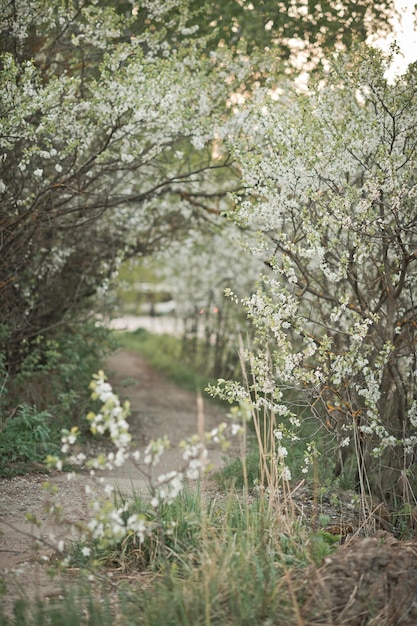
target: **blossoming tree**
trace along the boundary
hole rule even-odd
[[[0,134],[1,258],[0,274],[2,342],[10,375],[17,369],[32,339],[69,320],[85,300],[107,284],[124,256],[151,253],[210,213],[217,214],[216,199],[228,186],[215,184],[217,172],[229,167],[228,155],[216,156],[209,147],[233,84],[220,61],[201,55],[193,26],[187,23],[186,2],[144,2],[136,12],[119,13],[109,4],[101,6],[96,2],[19,0],[14,3],[1,3],[0,28],[2,46],[0,84],[1,129]],[[175,25],[179,36],[167,38],[165,25]]]
[[[161,264],[158,273],[166,289],[172,296],[175,301],[175,316],[183,322],[183,336],[184,358],[196,363],[200,361],[204,362],[205,371],[210,372],[212,376],[230,378],[236,375],[239,368],[238,350],[240,333],[246,335],[248,328],[245,312],[224,294],[232,289],[236,297],[242,297],[251,292],[262,265],[262,260],[242,250],[241,244],[244,240],[244,233],[232,224],[222,224],[213,232],[209,233],[195,229],[189,233],[186,241],[173,243],[158,259]]]
[[[307,398],[312,412],[336,436],[340,450],[355,450],[358,486],[390,503],[414,503],[416,491],[417,398],[416,302],[417,284],[417,213],[416,209],[417,133],[417,66],[413,65],[391,85],[385,79],[386,61],[379,53],[367,48],[354,57],[335,60],[324,84],[304,94],[268,95],[252,111],[251,124],[248,120],[246,138],[235,144],[235,157],[242,165],[246,188],[238,199],[237,219],[259,231],[258,249],[263,247],[268,268],[260,279],[257,292],[245,301],[258,337],[258,346],[252,357],[257,389],[272,394],[271,410],[282,414],[281,385],[293,387]]]
[[[237,53],[244,51],[250,54],[257,49],[270,49],[282,59],[289,60],[293,68],[300,68],[300,51],[304,70],[307,63],[309,70],[316,68],[336,49],[341,50],[350,49],[354,42],[366,40],[371,31],[382,36],[390,29],[389,20],[395,5],[392,0],[384,0],[376,3],[371,0],[357,0],[353,3],[348,1],[316,0],[299,1],[289,0],[263,0],[259,2],[243,2],[239,0],[230,0],[225,3],[218,0],[209,0],[205,3],[198,0],[191,0],[191,5],[196,11],[201,32],[211,32],[216,42],[223,44]],[[269,74],[267,66],[265,74]]]
[[[213,201],[228,188],[215,174],[230,164],[227,153],[218,159],[207,146],[218,133],[218,120],[229,111],[227,96],[257,80],[258,72],[270,71],[276,55],[265,44],[280,37],[288,48],[288,32],[282,29],[285,6],[278,11],[269,3],[258,10],[232,2],[228,8],[185,0],[143,0],[139,3],[90,0],[77,0],[69,4],[61,0],[21,0],[0,3],[1,49],[0,135],[1,257],[0,291],[3,303],[0,322],[6,329],[3,345],[10,372],[19,367],[25,342],[60,324],[73,315],[83,301],[108,283],[124,254],[149,254],[213,208]],[[348,30],[364,38],[367,12],[373,15],[371,22],[379,28],[386,20],[391,0],[377,4],[361,0]],[[236,21],[250,47],[267,51],[262,63],[256,54],[249,64],[243,48],[230,56],[224,42],[225,32],[233,36]],[[322,6],[328,36],[338,39],[346,10],[343,1],[338,15]],[[205,6],[217,23],[224,16],[220,35],[200,18]],[[248,12],[266,25],[258,41],[254,41]],[[319,42],[324,26],[313,21],[307,39],[313,46]],[[304,3],[299,4],[291,18],[294,29]],[[271,12],[272,27],[264,20]]]

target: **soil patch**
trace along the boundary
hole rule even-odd
[[[307,570],[304,582],[304,593],[307,599],[303,604],[302,612],[310,624],[358,626],[415,626],[417,622],[417,541],[398,541],[389,533],[381,532],[374,537],[354,539],[331,555],[320,568],[311,568]]]

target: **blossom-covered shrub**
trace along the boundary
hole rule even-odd
[[[246,140],[235,143],[235,157],[242,169],[246,187],[238,197],[237,221],[260,232],[254,251],[262,250],[269,267],[259,279],[257,289],[244,303],[257,333],[257,344],[250,358],[257,392],[270,394],[271,408],[276,415],[285,414],[289,408],[281,403],[283,387],[293,387],[307,399],[313,413],[336,439],[342,460],[348,450],[356,454],[358,487],[394,504],[403,501],[413,503],[416,490],[416,362],[417,220],[416,204],[417,138],[417,83],[416,64],[390,85],[384,75],[387,65],[381,54],[366,48],[355,57],[337,57],[323,82],[303,93],[272,95],[266,92],[247,117]]]
[[[245,296],[252,291],[257,276],[263,264],[261,259],[256,259],[248,252],[241,251],[244,234],[232,224],[225,223],[212,234],[193,230],[185,242],[175,242],[159,257],[160,265],[159,274],[165,286],[175,301],[175,316],[183,322],[183,359],[196,365],[203,364],[204,371],[213,377],[222,377],[229,378],[237,375],[239,368],[238,348],[240,334],[246,335],[249,327],[243,307],[236,307],[235,300],[226,295],[233,290],[236,298]]]

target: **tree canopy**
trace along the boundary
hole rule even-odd
[[[278,50],[282,60],[290,59],[296,63],[300,49],[305,51],[305,63],[314,68],[327,56],[337,50],[346,50],[359,41],[365,41],[371,32],[386,33],[389,29],[388,20],[393,10],[393,0],[374,2],[367,0],[344,0],[340,2],[308,0],[304,1],[284,0],[260,0],[253,2],[246,0],[237,0],[200,2],[193,0],[190,5],[198,17],[199,32],[210,36],[210,44],[224,46],[237,52],[246,52],[250,55],[256,49]]]
[[[264,35],[282,43],[292,28],[297,36],[303,27],[297,16],[304,8],[278,6],[262,2],[255,10],[250,4],[229,2],[222,6],[207,2],[203,7],[187,0],[147,1],[139,4],[87,1],[2,0],[1,8],[1,159],[0,172],[2,258],[0,288],[3,303],[0,322],[7,330],[7,367],[18,369],[23,343],[64,322],[110,280],[123,256],[150,253],[187,230],[190,220],[209,222],[226,206],[221,198],[238,183],[235,175],[230,173],[231,164],[224,141],[220,151],[209,147],[226,136],[225,120],[232,112],[230,95],[244,88],[255,76],[257,59],[227,50],[237,21],[249,48],[265,46]],[[366,8],[375,16],[378,28],[389,5],[363,2],[341,8],[333,29],[336,40],[347,10],[363,39]],[[258,42],[253,37],[258,19],[264,21],[269,14],[275,28],[260,29]],[[318,42],[323,25],[313,20],[310,24]],[[211,20],[217,20],[221,31],[212,31]],[[227,47],[218,47],[226,36]],[[331,15],[323,7],[325,20]],[[208,56],[207,47],[217,51]]]

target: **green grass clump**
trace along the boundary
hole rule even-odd
[[[242,626],[265,623],[279,615],[281,621],[269,622],[285,625],[294,623],[296,609],[288,587],[288,574],[290,570],[303,569],[310,561],[309,535],[297,522],[290,522],[281,510],[271,508],[264,498],[246,499],[239,490],[207,497],[192,488],[180,496],[174,504],[162,511],[165,533],[153,542],[153,563],[157,555],[162,576],[151,589],[125,595],[123,605],[127,622],[145,626],[204,625],[219,625],[238,624]],[[155,549],[155,541],[163,541],[166,546]]]
[[[5,477],[27,471],[30,464],[36,464],[43,463],[47,453],[55,454],[59,449],[58,441],[54,441],[51,435],[51,414],[47,411],[39,411],[34,407],[23,404],[17,408],[16,414],[5,422],[4,426],[0,433],[0,476]]]
[[[233,487],[237,489],[244,489],[246,477],[248,482],[248,487],[252,488],[259,485],[261,477],[260,464],[260,458],[259,449],[253,445],[249,445],[249,449],[246,457],[245,464],[246,476],[244,470],[244,463],[240,457],[224,456],[225,465],[215,473],[214,477],[219,485],[228,488]]]

